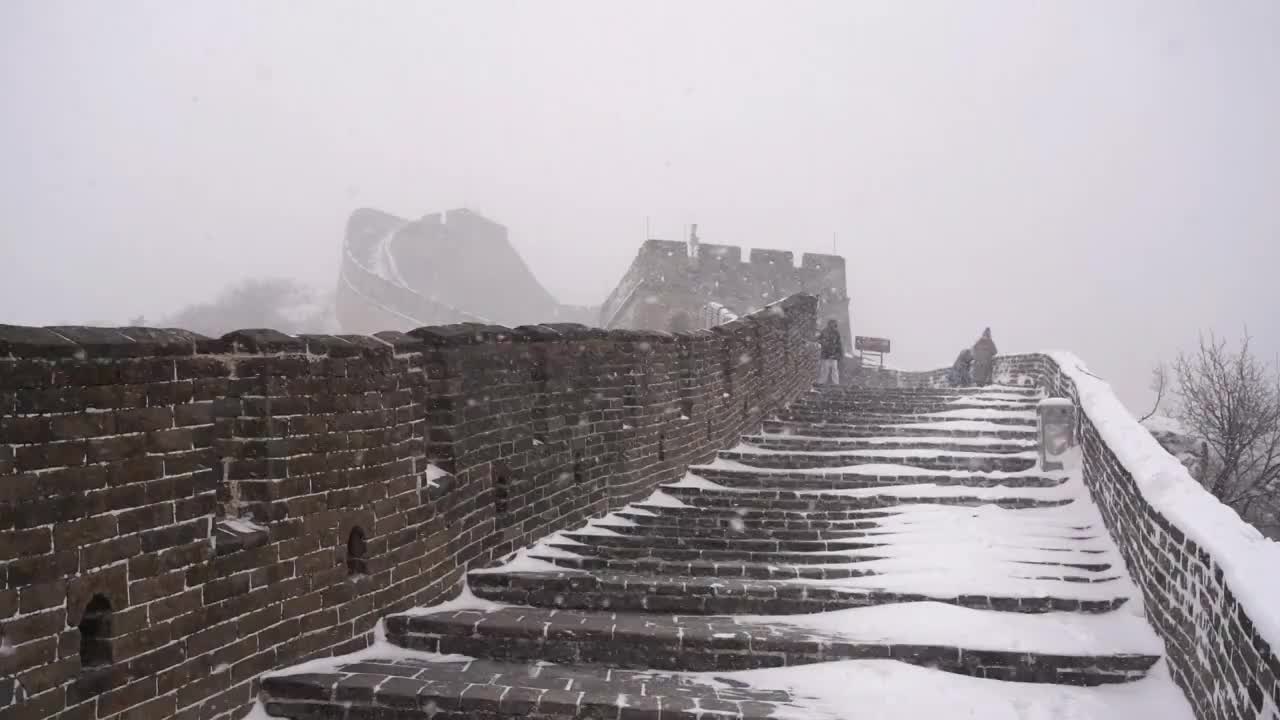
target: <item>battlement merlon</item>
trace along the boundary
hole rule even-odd
[[[749,256],[749,263],[756,266],[764,266],[774,268],[785,268],[791,270],[795,270],[794,259],[794,253],[790,251],[766,249],[751,249]]]

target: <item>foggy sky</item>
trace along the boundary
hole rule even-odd
[[[1280,350],[1280,4],[1270,0],[1215,2],[744,2],[320,2],[244,1],[68,2],[7,0],[0,13],[0,323],[125,322],[137,313],[158,318],[244,277],[286,275],[328,290],[334,281],[344,220],[359,205],[412,217],[456,206],[469,206],[509,226],[513,241],[541,281],[563,302],[599,304],[632,259],[650,218],[653,236],[675,239],[694,221],[704,241],[804,251],[837,251],[848,258],[854,332],[892,338],[894,366],[922,369],[946,364],[988,324],[1002,351],[1071,348],[1136,409],[1146,402],[1149,368],[1211,327],[1231,335],[1247,324],[1268,357]]]

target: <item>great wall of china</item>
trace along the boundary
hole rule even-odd
[[[998,357],[999,387],[986,391],[941,388],[941,373],[864,372],[853,387],[814,389],[817,320],[848,317],[842,259],[755,251],[747,264],[734,249],[650,241],[597,316],[608,330],[561,322],[502,327],[487,320],[511,308],[458,303],[459,293],[430,295],[390,238],[406,223],[370,212],[352,218],[338,304],[343,322],[373,334],[295,336],[245,329],[212,339],[175,329],[0,326],[0,718],[240,720],[256,704],[269,717],[304,719],[839,717],[802,678],[756,673],[878,660],[912,668],[914,682],[959,690],[958,677],[1004,699],[1050,687],[1062,703],[1135,702],[1129,717],[1155,711],[1142,693],[1172,686],[1199,720],[1280,717],[1279,594],[1274,588],[1275,547],[1206,494],[1074,357],[1037,354]],[[1071,401],[1079,463],[1071,474],[1037,467],[1035,406],[1043,396]],[[742,317],[705,329],[663,332],[697,324],[709,303]],[[475,227],[498,236],[489,222],[462,214],[423,227]],[[545,297],[552,315],[580,313]],[[952,541],[973,556],[941,552]],[[789,684],[760,688],[760,676]],[[1134,694],[1101,694],[1118,684]],[[729,281],[748,265],[750,280]]]

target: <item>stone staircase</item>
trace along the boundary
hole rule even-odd
[[[1153,708],[1147,695],[1172,686],[1158,663],[1162,645],[1141,616],[1141,601],[1077,473],[1038,471],[1034,442],[1036,394],[1022,387],[956,390],[894,390],[816,389],[764,422],[760,431],[642,501],[572,531],[553,534],[500,566],[470,572],[468,594],[451,604],[387,616],[384,641],[357,655],[319,661],[262,679],[262,703],[271,717],[299,719],[624,718],[630,719],[912,717],[915,699],[882,692],[884,707],[845,708],[847,694],[891,687],[906,673],[933,693],[962,692],[973,700],[946,717],[995,716],[1011,702],[1051,702],[1082,717],[1110,702]],[[1132,683],[1136,695],[1107,695],[1103,685]]]

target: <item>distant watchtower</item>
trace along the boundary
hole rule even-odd
[[[798,268],[791,251],[754,249],[744,262],[741,247],[702,243],[693,225],[687,242],[650,239],[643,244],[629,269],[602,307],[600,321],[602,327],[674,331],[685,328],[692,319],[702,317],[708,304],[717,303],[735,315],[744,315],[798,291],[819,297],[819,319],[835,318],[845,338],[851,338],[844,258],[836,255],[805,253]]]

